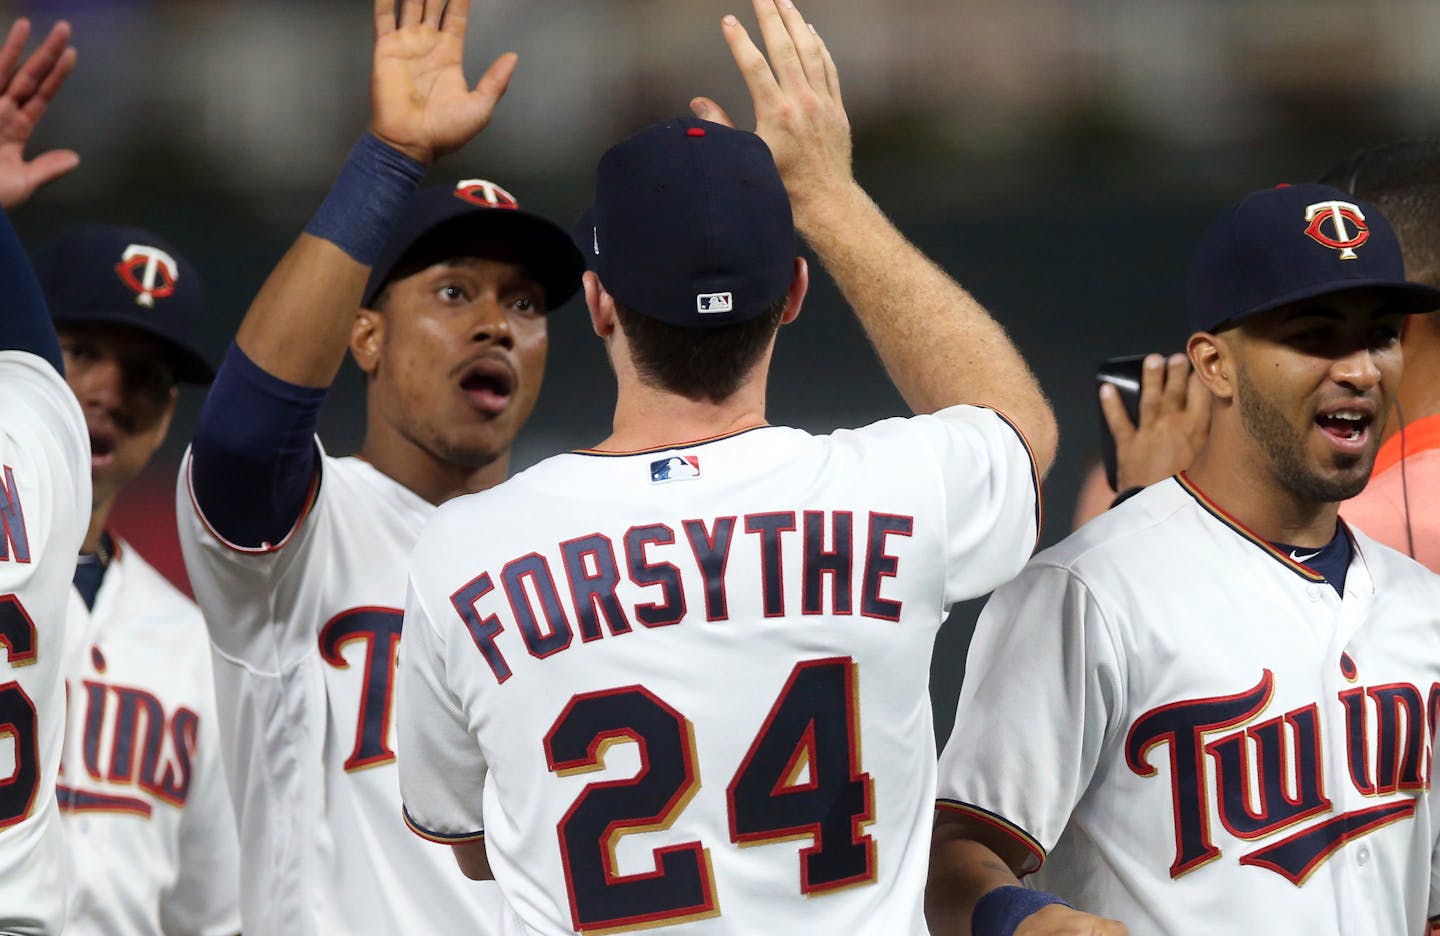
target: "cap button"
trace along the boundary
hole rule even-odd
[[[697,127],[690,128],[687,128],[686,135],[690,137],[704,137],[706,133],[705,129]]]

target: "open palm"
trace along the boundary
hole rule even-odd
[[[25,149],[36,126],[54,96],[74,68],[76,53],[69,45],[70,27],[63,21],[56,24],[28,59],[16,66],[30,33],[29,20],[16,20],[0,49],[0,206],[10,210],[29,199],[39,187],[72,170],[79,162],[79,156],[71,150],[52,150],[26,160]]]
[[[473,89],[467,84],[463,67],[463,45],[471,0],[400,0],[397,17],[396,0],[375,0],[376,38],[372,78],[372,132],[384,141],[425,164],[464,145],[489,123],[497,101],[504,95],[518,58],[511,52],[500,56],[487,70]]]

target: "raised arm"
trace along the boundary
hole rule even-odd
[[[73,70],[77,52],[69,43],[71,28],[65,20],[57,22],[46,37],[23,63],[17,64],[31,31],[29,19],[21,18],[15,21],[0,49],[0,206],[10,210],[26,202],[37,189],[74,169],[79,163],[79,155],[68,149],[47,151],[27,160],[24,151],[35,128],[54,97]]]
[[[471,0],[398,0],[376,0],[370,131],[356,144],[324,203],[264,283],[250,307],[202,409],[189,468],[193,500],[213,530],[230,543],[248,549],[279,543],[301,518],[313,486],[317,462],[313,436],[323,398],[343,360],[369,272],[421,177],[432,160],[465,144],[487,125],[518,61],[512,52],[498,57],[473,88],[466,83],[462,52]]]
[[[1028,437],[1042,475],[1052,465],[1058,438],[1054,415],[1032,373],[1004,330],[973,297],[902,235],[860,187],[852,175],[850,130],[834,62],[823,41],[789,0],[753,0],[769,59],[761,53],[737,18],[726,16],[721,29],[753,98],[758,133],[769,145],[792,201],[797,228],[836,281],[869,336],[891,378],[912,410],[921,414],[965,403],[992,407],[1008,415]],[[700,118],[730,124],[723,110],[709,98],[696,98],[691,107]]]
[[[0,283],[5,283],[6,295],[0,306],[0,351],[13,350],[29,352],[47,360],[60,374],[64,374],[63,360],[57,336],[37,277],[21,242],[4,210],[0,208]]]

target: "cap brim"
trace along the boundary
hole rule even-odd
[[[165,349],[169,360],[174,368],[176,382],[208,386],[215,376],[215,369],[199,351],[182,343],[153,324],[129,311],[109,310],[89,310],[77,312],[68,312],[53,316],[56,325],[98,323],[119,325],[145,333],[158,341]]]
[[[368,309],[399,268],[424,241],[440,233],[454,237],[462,247],[466,238],[483,238],[500,242],[513,251],[545,292],[547,308],[553,310],[564,304],[579,290],[585,262],[570,237],[561,227],[545,218],[519,209],[480,209],[456,199],[455,210],[435,218],[428,224],[396,239],[405,246],[377,262],[361,303]]]
[[[1256,315],[1286,306],[1325,296],[1361,291],[1378,292],[1390,297],[1395,311],[1409,315],[1440,310],[1440,290],[1416,282],[1375,279],[1356,279],[1317,284],[1275,298],[1239,314],[1209,325],[1194,328],[1195,331],[1215,331],[1241,322]]]

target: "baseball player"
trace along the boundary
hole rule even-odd
[[[1147,488],[1033,559],[1019,578],[995,592],[977,627],[951,737],[943,753],[929,902],[932,931],[980,936],[1106,933],[1133,933],[1419,934],[1440,905],[1431,884],[1433,730],[1440,704],[1440,577],[1337,520],[1338,504],[1365,486],[1401,372],[1399,333],[1406,313],[1435,307],[1440,291],[1407,281],[1396,236],[1378,210],[1328,186],[1305,184],[1256,192],[1233,206],[1204,237],[1192,267],[1188,356],[1213,400],[1210,435],[1189,470]],[[1031,874],[1036,889],[1017,887],[1017,876]]]
[[[468,882],[447,855],[410,835],[401,818],[393,724],[393,681],[405,590],[405,560],[436,503],[503,480],[513,439],[537,400],[546,352],[546,313],[577,292],[584,261],[565,230],[521,208],[503,187],[477,180],[415,191],[431,160],[465,143],[485,126],[515,67],[514,55],[498,58],[472,91],[463,77],[461,53],[469,2],[407,3],[377,3],[371,132],[357,144],[328,198],[254,300],[209,393],[178,490],[182,548],[218,657],[216,677],[232,792],[241,823],[241,904],[245,932],[297,934],[489,932],[500,901],[497,888]],[[348,346],[367,381],[367,431],[358,457],[330,458],[314,439],[318,411]]]
[[[227,934],[239,931],[237,836],[221,763],[209,644],[199,610],[106,525],[119,491],[143,469],[163,441],[174,411],[178,383],[207,384],[214,373],[191,335],[205,307],[198,274],[167,244],[143,230],[86,224],[73,228],[35,255],[35,266],[60,335],[68,383],[84,412],[90,437],[93,505],[75,573],[69,620],[67,740],[58,793],[76,872],[67,933],[118,936],[126,934]]]
[[[514,932],[620,932],[663,926],[666,932],[923,932],[922,897],[935,765],[927,680],[933,638],[951,603],[986,592],[1021,568],[1037,536],[1037,472],[1048,468],[1055,442],[1053,416],[1020,356],[987,312],[894,230],[851,177],[848,127],[830,55],[792,4],[755,3],[772,68],[734,16],[722,28],[755,100],[759,135],[693,117],[653,125],[614,147],[599,162],[594,207],[579,239],[591,250],[584,295],[619,382],[613,434],[590,450],[554,456],[494,489],[444,504],[415,546],[398,685],[401,788],[411,828],[452,848],[468,875],[500,882]],[[916,416],[822,437],[766,423],[764,387],[777,328],[798,316],[809,276],[794,244],[797,227],[838,279]],[[1034,463],[1018,428],[1039,442]],[[712,101],[695,109],[724,118]]]
[[[64,923],[69,874],[55,791],[64,733],[64,674],[67,595],[90,504],[89,450],[84,419],[63,379],[63,357],[38,283],[6,213],[66,169],[49,153],[27,160],[23,152],[31,130],[74,63],[67,25],[59,22],[23,64],[16,65],[29,34],[29,21],[19,20],[0,49],[0,208],[0,279],[7,293],[0,311],[0,505],[0,931],[37,936],[59,933]]]

